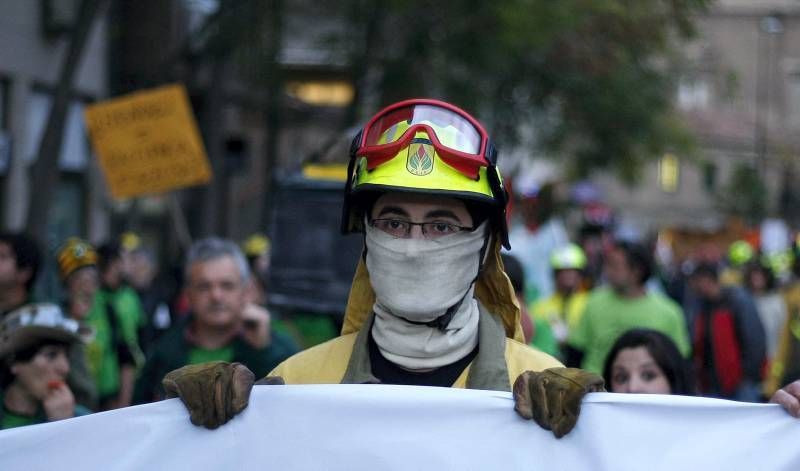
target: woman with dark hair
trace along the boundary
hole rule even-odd
[[[623,393],[640,393],[694,395],[695,391],[689,366],[671,339],[658,331],[647,329],[632,329],[620,336],[613,345],[606,360],[603,374],[606,386],[610,392]]]
[[[65,318],[58,306],[51,304],[29,304],[9,313],[0,324],[0,430],[69,418],[89,413],[88,409],[76,404],[75,398],[66,381],[70,368],[68,353],[70,346],[81,341],[88,333],[77,321]]]

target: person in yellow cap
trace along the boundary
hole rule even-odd
[[[351,288],[341,336],[289,358],[271,372],[267,381],[295,384],[378,383],[482,389],[514,392],[516,410],[523,418],[533,419],[560,438],[576,425],[581,399],[588,392],[602,389],[602,377],[581,370],[564,368],[556,359],[524,344],[518,303],[499,256],[501,246],[509,247],[506,220],[507,194],[496,166],[496,151],[480,123],[464,111],[445,102],[416,98],[391,105],[373,117],[353,141],[343,211],[343,231],[363,233],[365,248]],[[216,363],[188,366],[172,372],[164,378],[165,389],[186,403],[193,423],[215,428],[246,407],[252,376],[242,365]]]
[[[65,307],[67,316],[77,320],[83,320],[87,318],[94,302],[94,297],[98,289],[97,258],[97,253],[93,246],[78,238],[70,238],[62,245],[57,254],[57,262],[60,276],[67,293]]]
[[[93,246],[79,238],[73,237],[66,240],[56,253],[58,271],[65,293],[61,305],[64,315],[68,318],[85,325],[92,329],[90,317],[97,318],[98,314],[93,314],[97,309],[95,299],[99,284],[96,266],[97,262],[97,254]],[[70,362],[69,383],[78,403],[92,410],[98,410],[98,390],[96,376],[90,364],[90,353],[98,348],[93,344],[98,340],[94,337],[87,339],[86,344],[72,344],[69,353]]]
[[[135,266],[135,253],[143,246],[141,237],[137,233],[130,231],[126,231],[119,236],[118,245],[120,256],[122,261],[121,268],[122,277],[127,283],[134,276]]]
[[[66,315],[75,320],[84,322],[95,331],[95,336],[86,346],[86,359],[96,390],[94,409],[106,410],[129,405],[132,397],[136,371],[133,349],[127,338],[123,333],[123,320],[118,312],[114,311],[99,295],[100,279],[98,266],[99,258],[97,251],[91,244],[78,238],[69,238],[57,252],[59,272],[68,296],[64,302]]]
[[[251,269],[260,273],[266,273],[269,267],[269,258],[271,246],[270,238],[260,233],[256,233],[249,236],[242,244],[242,249],[250,265]]]
[[[247,260],[251,275],[248,289],[249,295],[251,301],[261,305],[265,305],[267,300],[267,275],[269,267],[270,257],[270,239],[263,234],[257,233],[248,237],[242,244],[242,250]]]
[[[555,250],[551,256],[550,263],[555,283],[555,293],[551,296],[535,302],[530,311],[535,320],[548,322],[557,342],[559,351],[552,353],[562,356],[560,349],[564,347],[570,330],[577,327],[586,305],[588,294],[583,288],[583,271],[587,265],[587,259],[582,249],[574,244],[569,244]]]

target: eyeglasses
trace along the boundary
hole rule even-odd
[[[394,104],[381,111],[370,120],[353,142],[353,154],[367,158],[367,167],[371,170],[391,159],[414,139],[418,132],[424,132],[442,160],[452,167],[470,178],[477,179],[480,168],[495,164],[496,152],[490,143],[486,132],[477,120],[459,108],[441,101],[425,99],[413,99]]]
[[[399,219],[392,219],[384,218],[382,219],[374,219],[369,221],[370,225],[392,236],[399,238],[410,238],[411,230],[413,226],[420,226],[423,236],[428,239],[435,239],[460,232],[465,231],[474,231],[475,227],[460,226],[455,224],[439,221],[418,223]]]

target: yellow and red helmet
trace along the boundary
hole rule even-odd
[[[88,266],[97,266],[98,260],[98,256],[97,252],[93,246],[87,242],[77,237],[71,237],[58,249],[56,256],[59,272],[62,280],[66,280],[73,273],[79,269]]]
[[[385,108],[370,119],[353,141],[346,185],[342,228],[344,233],[363,230],[363,209],[357,203],[357,197],[364,193],[409,192],[441,195],[484,204],[491,209],[491,217],[503,244],[508,247],[506,216],[507,193],[496,165],[497,153],[485,130],[477,120],[460,108],[438,100],[426,99],[413,99],[396,103]]]

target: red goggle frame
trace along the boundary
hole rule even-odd
[[[466,112],[455,106],[438,100],[426,99],[412,99],[393,104],[376,114],[355,138],[351,150],[352,156],[364,156],[367,160],[367,168],[371,170],[395,157],[402,149],[410,144],[417,132],[421,131],[426,133],[440,158],[447,164],[469,178],[478,179],[480,168],[496,164],[496,152],[488,139],[488,135],[480,123]],[[477,153],[466,152],[453,148],[442,143],[431,126],[421,123],[413,124],[398,138],[389,143],[368,145],[366,141],[384,133],[390,126],[375,127],[377,123],[382,123],[383,118],[392,117],[389,123],[393,125],[404,119],[411,120],[414,108],[421,105],[440,109],[453,114],[470,124],[480,141]],[[403,108],[408,109],[408,114],[404,112]]]

